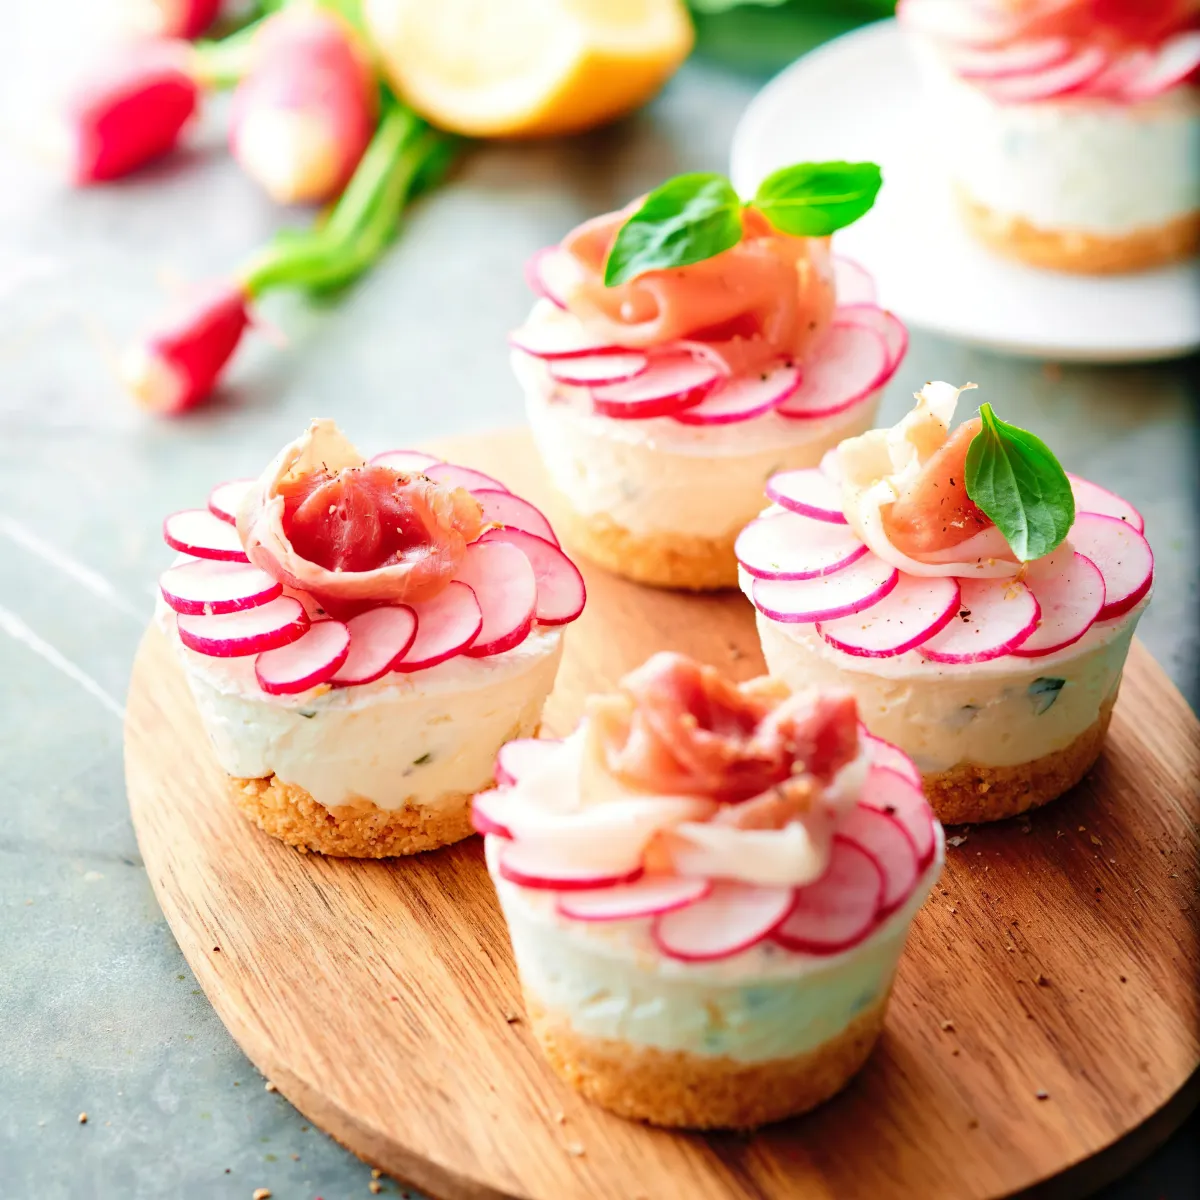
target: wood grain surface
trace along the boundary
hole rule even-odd
[[[1165,1108],[1200,1062],[1200,940],[1196,919],[1200,777],[1200,726],[1156,663],[1135,642],[1103,759],[1075,792],[1026,820],[957,832],[942,880],[915,922],[881,1043],[857,1081],[817,1113],[749,1136],[678,1136],[623,1121],[585,1103],[550,1073],[526,1028],[505,930],[476,838],[448,850],[392,862],[353,862],[302,855],[257,832],[231,807],[181,672],[160,632],[149,630],[138,654],[128,704],[125,775],[138,840],[162,909],[207,996],[244,1051],[302,1113],[365,1159],[437,1197],[539,1200],[773,1200],[777,1198],[966,1200],[1012,1194],[1095,1156],[1144,1122],[1159,1141],[1187,1112],[1187,1104]],[[555,734],[572,727],[586,692],[603,689],[657,648],[679,649],[744,679],[762,671],[750,605],[736,594],[697,598],[647,590],[591,570],[587,612],[572,628],[546,725]],[[498,477],[532,500],[544,499],[544,482],[525,435],[513,432],[432,447]]]

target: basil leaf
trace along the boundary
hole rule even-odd
[[[1068,477],[1050,449],[1035,435],[998,419],[987,403],[979,408],[983,426],[971,443],[967,451],[965,479],[967,494],[1000,530],[1020,562],[1027,562],[1048,554],[1064,540],[1075,519],[1075,504]]]
[[[742,237],[741,203],[729,180],[718,174],[697,173],[678,176],[668,181],[650,193],[639,210],[621,227],[606,262],[604,283],[610,287],[625,283],[649,271],[690,265],[712,257],[736,245]]]
[[[882,184],[882,174],[878,165],[870,162],[854,163],[837,161],[822,163],[802,163],[777,170],[762,181],[752,202],[776,229],[792,235],[814,237],[827,236],[859,219],[871,208]]]

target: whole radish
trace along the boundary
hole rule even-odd
[[[339,193],[351,177],[373,134],[378,116],[378,88],[367,51],[352,28],[336,14],[304,5],[286,9],[266,21],[252,44],[252,66],[234,93],[231,132],[231,150],[245,171],[280,204],[321,202]]]
[[[222,6],[222,0],[124,0],[123,6],[126,26],[141,33],[159,37],[193,39],[205,33],[215,21]]]

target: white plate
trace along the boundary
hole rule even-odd
[[[948,187],[921,162],[918,76],[905,39],[892,19],[850,33],[801,58],[769,84],[747,107],[733,141],[731,176],[741,195],[750,195],[766,174],[793,161],[874,160],[882,165],[886,182],[872,212],[836,236],[838,251],[858,260],[876,275],[881,301],[908,323],[946,336],[1011,353],[1064,360],[1115,362],[1160,359],[1186,354],[1200,346],[1200,263],[1117,277],[1071,276],[1008,263],[975,243],[956,219]]]

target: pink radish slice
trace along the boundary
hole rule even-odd
[[[1098,618],[1105,604],[1105,583],[1100,569],[1081,553],[1066,555],[1057,553],[1029,564],[1024,579],[1038,603],[1041,618],[1037,629],[1012,654],[1022,657],[1040,657],[1056,652],[1078,641]]]
[[[860,723],[858,729],[860,739],[866,746],[871,766],[884,767],[893,771],[905,778],[919,788],[923,788],[922,776],[912,759],[898,747],[870,733],[865,726]]]
[[[780,415],[795,419],[815,419],[835,415],[850,408],[874,391],[889,370],[889,354],[883,339],[873,330],[860,325],[834,323],[820,344],[812,361],[806,364],[804,377],[800,386],[787,401],[775,409]]]
[[[786,948],[795,952],[826,955],[846,950],[862,941],[876,926],[876,915],[883,905],[884,883],[882,872],[871,855],[854,843],[835,835],[832,842],[830,859],[824,874],[815,883],[796,889],[796,904],[787,918],[774,933],[774,939]]]
[[[836,324],[851,324],[870,328],[883,339],[888,353],[888,370],[876,386],[883,386],[895,372],[904,358],[908,348],[909,338],[907,327],[892,313],[874,305],[860,304],[837,309],[834,318]]]
[[[293,597],[281,596],[264,605],[243,611],[219,615],[180,614],[177,619],[178,634],[184,645],[199,653],[215,657],[243,657],[286,645],[300,638],[309,629],[309,619],[302,605]]]
[[[791,512],[780,512],[757,518],[742,530],[735,541],[735,555],[744,569],[756,578],[782,580],[806,580],[838,572],[868,553],[867,547],[847,524],[837,524]]]
[[[1080,477],[1068,473],[1068,478],[1074,496],[1077,514],[1093,513],[1115,517],[1124,521],[1140,533],[1144,533],[1144,519],[1141,513],[1124,499],[1104,488]]]
[[[481,471],[445,462],[437,462],[422,470],[427,478],[449,487],[461,487],[473,492],[477,490],[492,490],[504,492],[509,491],[504,484]]]
[[[417,616],[417,634],[402,658],[393,662],[391,669],[401,673],[410,673],[431,667],[465,652],[477,638],[483,626],[481,609],[472,589],[464,583],[453,581],[432,600],[414,603],[410,606]]]
[[[966,664],[986,662],[1012,652],[1035,632],[1040,615],[1038,603],[1030,589],[1014,579],[960,579],[959,610],[944,628],[918,647],[919,653],[932,661],[949,664]]]
[[[775,503],[791,511],[814,520],[843,525],[848,524],[842,508],[841,490],[829,476],[819,468],[805,468],[782,472],[771,477],[766,484],[766,495]]]
[[[878,914],[882,917],[894,912],[910,895],[919,875],[918,852],[908,832],[896,818],[880,810],[859,804],[839,821],[835,836],[844,837],[873,858],[883,877],[883,892]]]
[[[349,629],[339,621],[322,620],[312,624],[302,636],[287,645],[260,653],[255,662],[255,676],[260,686],[266,693],[283,695],[299,693],[328,681],[345,661],[351,645]]]
[[[920,871],[932,860],[935,846],[934,820],[932,811],[925,799],[920,782],[915,783],[904,774],[888,767],[873,765],[862,790],[860,804],[878,810],[894,818],[905,830],[912,842],[917,854],[917,866]]]
[[[621,350],[603,338],[591,333],[578,321],[564,313],[561,318],[523,327],[510,335],[509,341],[514,348],[538,358],[547,359],[574,357]]]
[[[838,447],[834,446],[824,453],[818,465],[818,470],[829,477],[837,486],[841,486],[842,473],[839,464]]]
[[[524,552],[516,546],[497,541],[478,541],[468,546],[456,579],[470,587],[475,594],[484,621],[478,637],[465,652],[472,657],[484,657],[503,652],[520,644],[528,635],[532,627],[537,601],[537,584],[533,568]]]
[[[558,541],[547,518],[531,504],[509,492],[488,488],[481,488],[473,492],[482,507],[484,523],[499,525],[533,534],[558,546]]]
[[[385,675],[407,652],[416,637],[418,618],[410,606],[386,605],[358,614],[347,622],[350,638],[349,652],[343,663],[330,681],[339,686],[349,686],[369,683]]]
[[[922,32],[934,38],[964,46],[985,46],[1010,39],[1020,30],[1014,15],[1007,15],[992,5],[972,3],[968,0],[901,0],[896,12],[902,25]]]
[[[557,739],[521,738],[507,742],[500,749],[497,755],[495,769],[496,783],[502,786],[511,786],[517,784],[522,776],[531,769],[535,769],[560,749],[563,742]]]
[[[833,574],[806,580],[777,580],[755,579],[751,590],[753,603],[766,616],[773,620],[790,624],[826,621],[864,611],[883,600],[900,582],[900,572],[873,553],[868,553],[849,566]]]
[[[843,306],[863,304],[874,304],[876,300],[876,286],[873,276],[862,266],[854,260],[840,256],[833,256],[833,270],[836,302],[839,307]]]
[[[686,408],[699,404],[723,377],[712,363],[688,355],[665,354],[653,359],[645,372],[625,382],[593,386],[591,390],[593,409],[597,414],[617,419],[645,419],[676,414]]]
[[[990,80],[984,85],[989,96],[999,103],[1018,103],[1038,101],[1068,94],[1083,88],[1105,68],[1109,61],[1108,53],[1095,44],[1082,48],[1064,60],[1041,70]]]
[[[650,361],[646,355],[635,351],[585,356],[551,361],[548,369],[552,378],[561,383],[580,386],[621,382],[637,377],[646,371]]]
[[[171,567],[160,576],[159,586],[165,601],[176,612],[196,615],[229,613],[257,607],[269,602],[282,594],[282,585],[265,572],[251,564],[198,559]]]
[[[551,290],[543,275],[544,266],[551,257],[561,253],[559,246],[548,246],[535,251],[525,263],[524,275],[527,286],[539,297],[548,300],[560,309],[566,308],[562,299]]]
[[[864,611],[819,623],[816,630],[828,644],[853,656],[867,658],[893,657],[921,646],[942,631],[959,611],[959,586],[952,577],[917,577],[902,574],[894,588],[881,600]]]
[[[503,846],[498,857],[498,871],[502,879],[531,889],[565,891],[584,891],[632,883],[642,875],[643,869],[640,863],[618,872],[607,872],[592,866],[575,866],[561,861],[561,856],[544,843],[512,841]]]
[[[383,466],[407,474],[425,474],[430,467],[441,463],[438,458],[421,451],[402,449],[384,451],[374,456],[370,461],[371,465]]]
[[[472,823],[477,832],[484,835],[492,835],[511,840],[511,833],[503,822],[502,813],[504,798],[503,792],[495,789],[474,795],[472,802]]]
[[[164,540],[171,548],[198,558],[243,563],[249,562],[235,527],[206,509],[192,509],[174,513],[166,518],[163,525]]]
[[[789,915],[794,902],[795,889],[782,887],[763,887],[728,881],[717,881],[708,896],[681,909],[655,917],[651,936],[664,955],[677,960],[693,962],[711,961],[726,958],[749,949],[771,935]]]
[[[801,381],[801,370],[793,364],[780,363],[763,371],[728,379],[718,383],[698,404],[674,415],[676,421],[689,425],[712,425],[729,424],[749,420],[767,413],[776,408],[794,394]]]
[[[526,557],[533,571],[536,589],[535,619],[542,625],[560,625],[576,620],[586,604],[586,589],[582,575],[572,562],[557,546],[534,534],[519,529],[503,528],[488,530],[476,544],[508,544],[520,550]]]
[[[1154,560],[1151,548],[1141,533],[1117,517],[1091,513],[1077,515],[1068,537],[1073,548],[1092,562],[1102,574],[1105,587],[1105,602],[1096,620],[1108,620],[1128,612],[1147,594],[1153,582]]]
[[[559,246],[550,246],[538,251],[526,262],[525,273],[526,280],[533,292],[561,309],[566,309],[566,298],[573,286],[583,278],[583,271],[575,258]]]
[[[1121,91],[1125,98],[1132,101],[1149,99],[1166,92],[1180,84],[1200,67],[1200,30],[1189,30],[1175,35],[1167,40],[1152,54],[1147,62],[1138,64],[1139,69],[1132,71],[1122,82]]]
[[[237,512],[246,493],[258,481],[253,479],[237,479],[218,484],[210,492],[207,502],[208,510],[215,516],[231,525],[236,524]]]
[[[951,65],[954,71],[965,79],[989,80],[1036,73],[1061,63],[1072,53],[1072,43],[1064,38],[1051,37],[1034,41],[1019,42],[993,48],[965,49],[955,52],[951,57]]]
[[[702,879],[692,879],[675,876],[644,876],[636,882],[592,891],[574,891],[561,896],[556,903],[557,911],[563,916],[582,921],[607,921],[645,918],[676,911],[705,898],[712,890],[712,882]]]

